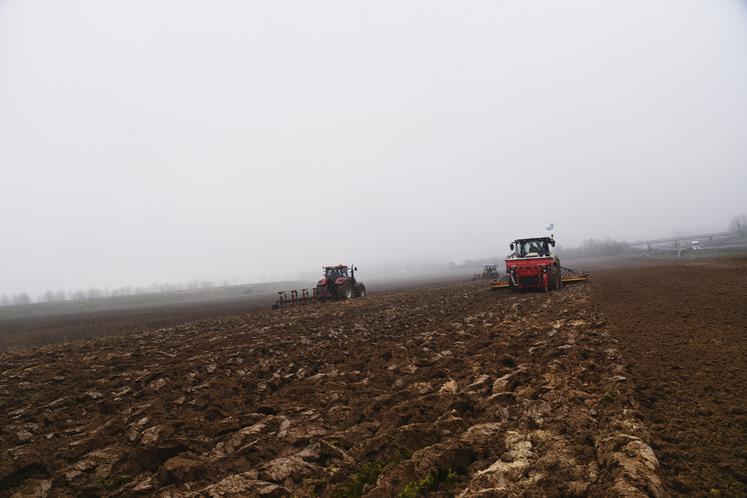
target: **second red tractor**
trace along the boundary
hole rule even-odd
[[[335,299],[340,300],[349,299],[355,297],[363,297],[367,294],[364,284],[356,280],[355,273],[358,269],[354,266],[338,265],[336,266],[324,266],[324,277],[318,281],[316,288],[316,295],[318,299],[323,300]]]

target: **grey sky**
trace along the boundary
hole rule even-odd
[[[295,275],[326,263],[351,262],[364,266],[395,260],[455,260],[505,253],[510,238],[541,233],[546,223],[555,221],[558,242],[569,246],[591,237],[633,238],[666,235],[674,230],[724,229],[731,215],[747,211],[747,7],[740,1],[504,2],[500,1],[326,2],[292,1],[257,2],[0,0],[0,293],[148,284],[152,282]]]

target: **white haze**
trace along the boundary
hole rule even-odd
[[[667,235],[675,231],[724,229],[730,217],[747,209],[747,7],[740,1],[666,1],[570,2],[440,1],[326,2],[0,0],[0,293],[183,282],[196,278],[252,280],[315,271],[322,263],[355,262],[363,269],[391,261],[445,261],[504,254],[509,239],[541,233],[548,222],[556,222],[556,237],[563,246],[605,236],[621,240]]]

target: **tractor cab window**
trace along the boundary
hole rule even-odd
[[[348,277],[348,268],[341,268],[333,267],[331,268],[326,268],[325,273],[325,277],[328,279],[336,279],[342,277]]]
[[[534,253],[541,257],[546,257],[550,255],[549,246],[547,240],[533,240],[529,241],[523,241],[518,244],[518,248],[517,257],[525,257],[530,254]]]
[[[518,244],[518,254],[516,254],[520,257],[526,257],[526,256],[534,251],[533,243],[529,241],[525,241]]]

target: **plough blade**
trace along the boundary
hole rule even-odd
[[[502,279],[500,280],[495,280],[491,282],[491,286],[490,288],[494,290],[497,289],[509,288],[509,284],[508,280],[504,280]]]
[[[562,284],[579,282],[585,281],[588,279],[588,275],[582,275],[578,276],[572,276],[564,277],[566,276],[561,277]]]
[[[295,306],[316,303],[319,299],[318,293],[316,288],[310,290],[308,289],[302,289],[300,296],[297,290],[291,290],[289,297],[287,291],[278,291],[279,298],[272,306],[273,310],[282,308],[288,306]]]
[[[589,276],[589,272],[578,272],[572,269],[561,266],[561,280],[563,284],[569,283],[573,283],[582,282],[587,280]]]

